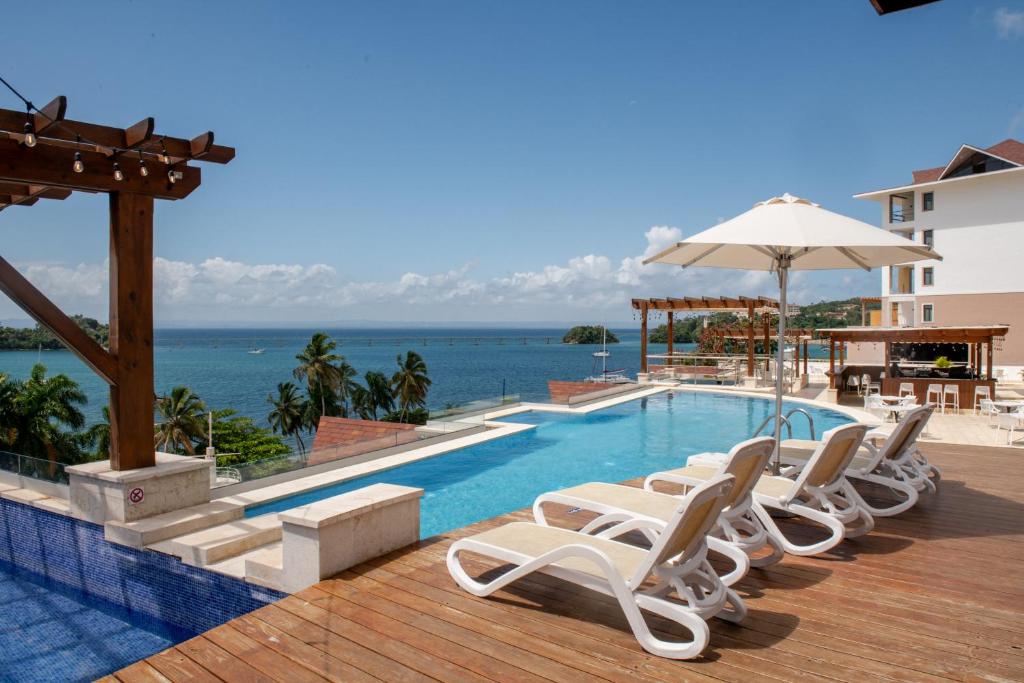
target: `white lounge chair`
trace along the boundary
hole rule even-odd
[[[722,583],[707,560],[707,535],[727,501],[734,480],[731,475],[723,475],[692,491],[679,501],[676,511],[650,550],[565,529],[524,522],[511,523],[457,541],[450,547],[447,557],[448,570],[457,584],[472,594],[484,597],[533,572],[541,572],[616,598],[637,640],[644,649],[656,655],[677,659],[697,657],[707,645],[711,634],[705,619],[716,616],[732,621],[740,621],[747,612],[741,598]],[[513,569],[486,583],[471,578],[462,565],[460,555],[466,551],[515,565]],[[647,610],[679,624],[691,631],[693,638],[688,642],[673,642],[656,637],[649,628],[640,610]]]
[[[866,440],[846,470],[846,477],[871,482],[886,487],[902,498],[900,502],[888,507],[876,507],[866,502],[868,511],[874,516],[892,516],[903,512],[918,502],[920,492],[927,490],[936,491],[936,483],[941,477],[941,471],[927,461],[918,449],[917,440],[936,406],[927,404],[907,412],[888,435],[874,430],[868,433]],[[809,440],[792,439],[783,441],[780,446],[780,455],[783,463],[792,466],[786,473],[793,477],[808,461],[821,443]],[[874,438],[884,438],[883,444],[877,447],[870,442]]]
[[[752,510],[775,543],[790,554],[806,556],[824,552],[836,546],[846,538],[852,538],[868,532],[873,528],[874,522],[864,502],[842,473],[855,455],[868,429],[866,425],[852,423],[828,430],[796,480],[781,476],[762,475],[754,486]],[[766,507],[803,518],[825,527],[830,533],[825,540],[805,545],[798,545],[787,538],[768,512]],[[651,474],[644,483],[647,489],[659,481],[688,485],[695,481],[715,476],[715,468],[697,465]]]
[[[774,542],[751,509],[752,501],[751,491],[763,472],[774,447],[774,438],[760,437],[739,444],[732,449],[715,474],[729,474],[735,477],[735,483],[728,500],[709,536],[709,548],[726,556],[734,562],[735,568],[720,577],[729,587],[743,577],[750,566],[766,566],[778,561],[784,554],[782,548]],[[606,538],[616,538],[633,531],[641,531],[653,545],[680,503],[677,496],[629,486],[593,482],[578,486],[543,494],[536,499],[533,508],[535,520],[540,524],[548,524],[543,505],[553,503],[595,512],[599,515],[580,529],[581,533],[594,534]],[[748,557],[767,546],[771,546],[772,554],[754,559]],[[706,477],[686,484],[688,489],[705,484]]]

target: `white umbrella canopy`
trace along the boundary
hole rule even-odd
[[[758,203],[751,209],[736,217],[683,240],[644,261],[644,263],[663,263],[689,267],[709,267],[769,271],[778,273],[780,290],[780,312],[787,311],[788,270],[864,269],[941,258],[931,248],[862,222],[824,209],[813,202],[787,194]],[[776,369],[775,426],[776,451],[773,460],[776,474],[779,468],[778,445],[781,438],[785,333],[785,315],[780,315]]]

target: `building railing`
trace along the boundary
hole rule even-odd
[[[66,465],[55,461],[37,458],[5,451],[0,451],[0,471],[5,471],[21,476],[59,484],[67,484],[70,476],[65,472]]]

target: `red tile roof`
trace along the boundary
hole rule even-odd
[[[308,462],[309,465],[335,460],[418,440],[418,434],[413,431],[417,425],[333,417],[321,417]]]
[[[1017,164],[1024,165],[1024,143],[1014,139],[1008,139],[984,149],[984,151]],[[913,184],[932,182],[939,180],[945,166],[912,171]]]

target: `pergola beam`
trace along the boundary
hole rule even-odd
[[[121,191],[147,195],[155,198],[174,200],[188,196],[201,183],[201,172],[199,168],[182,165],[174,167],[183,174],[177,182],[171,183],[165,174],[154,169],[148,176],[143,176],[131,167],[130,158],[123,157],[119,160],[124,172],[124,180],[114,180],[111,160],[103,155],[90,151],[81,152],[85,168],[80,174],[73,171],[73,155],[69,150],[39,145],[33,148],[28,148],[12,139],[0,140],[0,181],[26,183],[92,192],[114,192]]]
[[[0,256],[0,290],[38,322],[50,330],[55,336],[88,365],[108,384],[116,384],[118,377],[117,366],[114,357],[105,350],[43,294],[30,283],[8,262]]]
[[[47,132],[50,128],[63,120],[65,116],[67,107],[67,98],[61,95],[56,97],[40,109],[40,113],[33,114],[33,127],[37,135]]]
[[[644,309],[674,311],[720,311],[735,310],[740,311],[748,309],[748,304],[753,303],[756,308],[771,308],[778,309],[779,305],[777,301],[763,297],[752,298],[744,297],[680,297],[663,298],[633,299],[631,302],[632,308],[639,310]]]

